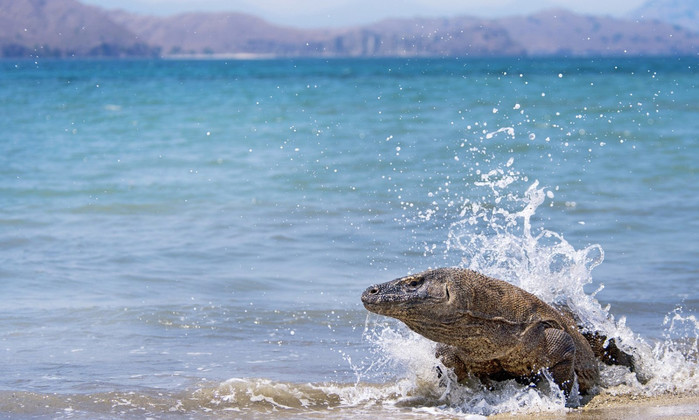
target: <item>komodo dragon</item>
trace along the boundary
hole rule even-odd
[[[560,312],[533,295],[507,282],[491,278],[470,270],[454,268],[439,268],[369,287],[362,295],[364,306],[371,312],[392,317],[404,322],[409,328],[429,339],[438,342],[437,355],[447,368],[452,368],[460,382],[471,374],[483,380],[500,380],[511,379],[530,381],[537,378],[542,369],[547,368],[557,385],[569,396],[577,377],[580,394],[588,394],[599,381],[599,370],[596,357],[609,364],[621,364],[633,369],[633,358],[617,348],[613,341],[604,347],[605,337],[595,334],[582,335],[570,314]],[[587,340],[593,343],[594,352]]]

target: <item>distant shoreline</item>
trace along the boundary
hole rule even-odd
[[[265,60],[284,59],[289,58],[270,54],[242,53],[222,53],[218,54],[180,54],[164,55],[157,58],[164,60],[210,60],[214,61],[219,60],[237,60],[244,61]]]
[[[286,56],[266,54],[233,53],[229,54],[183,54],[147,57],[141,56],[75,56],[55,57],[51,56],[45,57],[0,57],[0,62],[61,61],[170,61],[290,61],[298,60],[311,61],[339,61],[343,60],[354,61],[395,60],[418,61],[422,60],[429,61],[494,61],[524,60],[529,61],[541,61],[560,60],[569,61],[614,60],[640,61],[645,60],[699,60],[699,55],[659,55],[645,56],[641,55],[625,56],[604,55],[594,56],[504,56],[469,56],[465,57],[453,56],[443,57],[421,56],[378,56],[366,57],[332,56],[327,57],[315,56]]]

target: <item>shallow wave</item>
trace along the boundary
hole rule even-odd
[[[248,419],[345,418],[373,419],[380,415],[385,418],[476,418],[503,413],[531,414],[542,413],[564,413],[569,411],[565,397],[548,376],[535,388],[511,380],[485,386],[476,379],[458,384],[453,375],[434,357],[436,344],[404,328],[375,315],[368,315],[364,336],[374,344],[369,356],[355,363],[347,357],[355,372],[356,382],[295,383],[261,378],[232,378],[222,382],[200,383],[186,390],[174,391],[146,388],[128,392],[49,394],[19,391],[0,391],[0,411],[9,418],[56,418],[99,419],[114,418],[238,418]],[[622,367],[602,367],[602,393],[615,396],[632,395],[653,396],[669,394],[699,394],[696,383],[697,361],[699,357],[696,339],[685,338],[681,340],[671,339],[650,349],[639,349],[635,353],[652,373],[650,380],[642,385],[635,374]],[[686,326],[685,319],[679,314],[667,322]],[[440,377],[437,367],[447,374]]]
[[[471,418],[502,413],[526,414],[548,412],[564,412],[586,400],[567,400],[544,371],[545,380],[536,387],[506,381],[485,386],[476,379],[461,384],[435,357],[435,344],[394,321],[371,314],[366,319],[363,337],[371,345],[369,353],[355,358],[346,353],[343,357],[354,373],[355,382],[298,383],[261,378],[234,378],[221,382],[201,383],[186,390],[169,391],[147,388],[136,391],[71,394],[48,394],[7,391],[0,392],[0,411],[11,417],[58,418],[180,418],[184,416],[195,418],[321,418],[429,417]],[[537,208],[554,195],[534,181],[522,197],[505,191],[520,178],[516,172],[507,169],[486,174],[481,185],[496,197],[494,206],[465,202],[457,220],[450,225],[446,252],[461,259],[461,265],[511,282],[535,294],[547,302],[567,306],[578,316],[584,328],[615,338],[622,349],[634,355],[637,362],[636,373],[622,367],[601,366],[600,392],[609,395],[632,395],[655,396],[670,393],[699,394],[696,378],[699,364],[699,322],[694,313],[686,313],[679,307],[666,315],[664,338],[654,343],[648,342],[627,327],[625,318],[616,319],[594,298],[597,291],[588,294],[584,289],[592,283],[591,271],[604,260],[604,252],[598,244],[576,250],[561,234],[532,225]],[[430,217],[439,216],[436,210],[421,213]]]
[[[123,418],[180,418],[184,415],[195,418],[331,418],[371,418],[377,415],[392,417],[435,415],[468,417],[477,413],[496,413],[490,407],[501,402],[504,395],[517,394],[509,403],[510,411],[529,412],[557,410],[559,405],[532,388],[524,389],[513,383],[508,383],[496,392],[473,391],[470,387],[455,388],[432,381],[413,382],[408,378],[385,384],[358,383],[334,384],[301,384],[254,378],[250,379],[234,378],[219,384],[205,385],[194,391],[179,393],[165,393],[154,390],[142,390],[138,392],[118,392],[91,394],[43,394],[27,392],[0,392],[0,410],[10,417],[57,418],[109,418],[116,416]]]
[[[369,353],[355,358],[346,353],[343,357],[354,373],[355,382],[294,383],[261,378],[234,378],[221,382],[201,383],[186,390],[166,391],[149,388],[131,392],[113,392],[77,394],[45,394],[26,392],[0,392],[0,410],[11,417],[60,418],[110,418],[115,416],[131,418],[180,418],[184,416],[195,418],[362,418],[388,417],[471,418],[502,413],[562,413],[586,401],[567,400],[544,371],[544,380],[536,387],[505,381],[486,386],[474,379],[461,384],[435,357],[435,344],[387,318],[368,314],[362,337],[371,345]],[[511,282],[530,291],[549,303],[567,305],[579,318],[584,327],[615,338],[619,347],[636,357],[636,373],[622,367],[601,366],[601,382],[599,392],[608,395],[631,395],[656,396],[671,393],[699,395],[696,378],[699,364],[699,322],[694,313],[686,313],[679,307],[666,315],[664,338],[652,344],[627,328],[625,318],[615,319],[595,298],[596,292],[586,293],[584,288],[592,283],[591,271],[604,260],[604,252],[598,244],[577,250],[561,235],[543,228],[533,228],[532,221],[537,209],[554,195],[534,182],[522,197],[503,191],[519,177],[514,171],[500,171],[483,177],[483,185],[499,198],[495,207],[465,202],[458,221],[450,225],[447,242],[448,253],[461,256],[461,265]],[[440,376],[437,368],[446,373]]]
[[[438,378],[435,367],[438,362],[431,351],[432,343],[409,332],[386,328],[379,335],[383,345],[390,345],[400,357],[391,361],[412,368],[401,378],[395,378],[380,384],[367,382],[349,383],[298,383],[275,381],[263,378],[233,378],[221,383],[200,384],[195,390],[168,392],[150,389],[128,392],[111,392],[88,394],[45,394],[28,392],[0,391],[0,411],[9,418],[104,419],[117,417],[124,418],[239,418],[247,419],[346,418],[373,419],[379,416],[386,418],[459,418],[470,419],[502,413],[532,414],[568,412],[564,396],[550,381],[538,389],[507,380],[488,389],[476,381],[458,385],[452,378]],[[618,369],[603,369],[603,381],[607,383],[623,378],[623,384],[614,385],[606,391],[612,395],[664,395],[670,390],[666,387],[658,394],[655,385],[642,386],[628,373],[619,375]],[[688,384],[695,371],[685,370],[674,374],[673,380]],[[679,385],[673,393],[688,393],[690,387],[681,390]]]

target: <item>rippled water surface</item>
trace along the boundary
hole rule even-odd
[[[45,61],[0,61],[0,365],[0,411],[12,416],[106,418],[116,414],[141,416],[346,417],[463,415],[560,409],[563,397],[507,383],[497,392],[466,386],[445,387],[435,376],[432,344],[385,318],[367,314],[358,297],[367,286],[431,267],[457,265],[474,268],[521,286],[550,301],[568,298],[583,318],[627,341],[657,378],[644,387],[623,372],[606,372],[607,385],[660,393],[674,385],[695,391],[699,297],[698,60],[673,59],[487,60]]]

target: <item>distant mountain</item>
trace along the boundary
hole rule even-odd
[[[649,20],[658,20],[663,22],[675,24],[699,33],[699,0],[650,0],[631,13],[630,17],[638,19]]]
[[[396,56],[545,56],[558,55],[581,56],[644,55],[683,55],[699,53],[699,35],[688,30],[656,21],[641,22],[607,17],[584,16],[563,10],[551,10],[529,16],[494,19],[467,17],[436,19],[392,19],[356,28],[317,30],[304,30],[275,26],[257,18],[241,14],[188,13],[167,18],[145,17],[119,12],[111,14],[114,19],[151,44],[159,46],[164,54],[224,54],[284,56],[359,57]]]
[[[188,13],[167,17],[141,16],[121,11],[110,12],[111,18],[151,44],[159,47],[164,55],[183,54],[250,54],[284,56],[306,55],[308,51],[305,43],[316,38],[314,31],[286,28],[273,25],[261,19],[249,15],[237,13]]]
[[[274,25],[253,16],[236,13],[188,13],[167,17],[143,16],[120,11],[108,11],[84,5],[74,0],[0,0],[0,56],[192,56],[196,55],[254,57],[259,56],[282,57],[385,57],[391,56],[424,57],[532,56],[699,55],[699,34],[678,26],[658,21],[623,20],[607,17],[585,16],[562,10],[552,10],[532,15],[495,19],[468,17],[437,19],[392,19],[358,27],[337,29],[309,30]]]
[[[529,16],[506,18],[497,21],[507,28],[510,36],[526,45],[527,55],[538,56],[560,55],[577,56],[611,56],[622,55],[627,56],[650,55],[694,55],[699,53],[699,35],[684,28],[657,21],[641,21],[625,20],[609,17],[584,16],[564,10],[549,10]]]
[[[126,28],[114,22],[107,12],[101,9],[84,5],[74,0],[0,0],[0,56],[96,56],[149,55],[157,54],[158,50],[140,40]]]
[[[334,57],[400,56],[445,56],[468,55],[480,56],[499,55],[522,55],[527,51],[512,40],[504,29],[497,24],[474,18],[389,20],[357,28],[318,30],[306,30],[275,26],[252,16],[234,13],[188,13],[165,18],[139,16],[124,12],[113,12],[112,18],[151,44],[160,47],[165,55],[200,54],[226,54],[290,57],[301,56]]]

